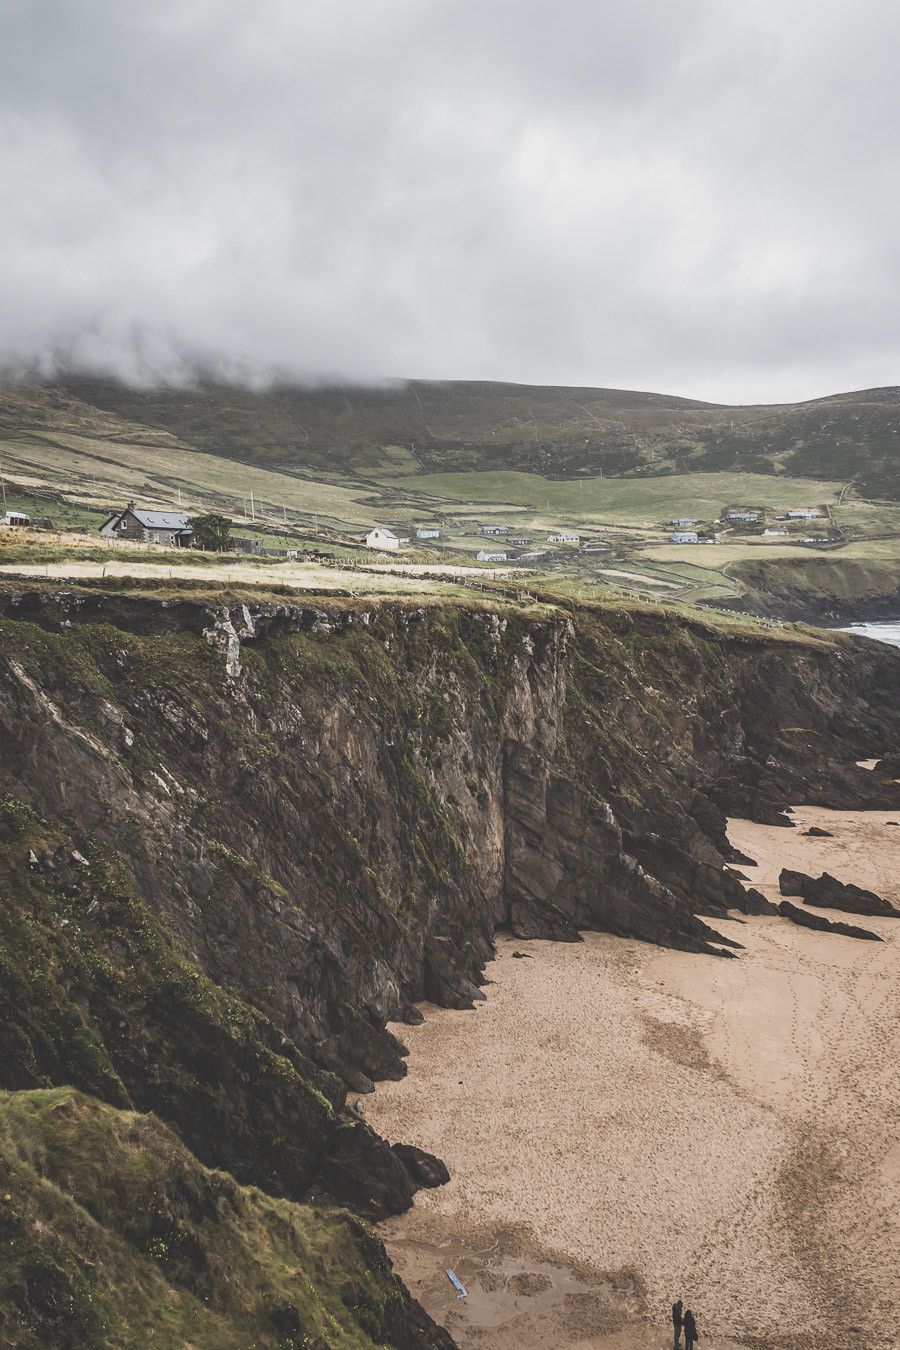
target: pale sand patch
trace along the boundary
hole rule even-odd
[[[353,592],[427,592],[435,589],[435,583],[414,576],[392,575],[387,568],[380,577],[364,572],[302,564],[278,563],[270,565],[230,564],[193,565],[113,560],[101,562],[73,560],[46,564],[1,564],[0,575],[63,579],[125,577],[148,580],[161,584],[168,580],[190,579],[215,583],[221,582],[265,586],[279,585],[305,590],[347,590]]]
[[[460,564],[422,563],[390,563],[376,564],[367,563],[359,565],[367,572],[394,573],[415,576],[440,576],[450,578],[459,578],[488,579],[501,578],[521,573],[523,569],[512,566],[491,568],[471,566]]]
[[[758,1350],[812,1350],[845,1343],[866,1350],[897,1350],[900,1309],[896,1277],[900,1250],[900,921],[865,920],[888,939],[881,945],[815,933],[766,916],[720,926],[747,947],[738,961],[677,953],[593,933],[580,945],[500,940],[485,1004],[473,1013],[428,1008],[421,1028],[396,1028],[410,1046],[409,1076],[367,1098],[367,1118],[390,1139],[411,1141],[444,1157],[452,1173],[449,1186],[419,1195],[411,1212],[382,1226],[390,1251],[414,1292],[464,1347],[634,1350],[667,1345],[665,1311],[678,1292],[694,1306],[709,1350],[743,1344]],[[817,872],[824,869],[900,901],[900,830],[886,826],[891,813],[832,812],[804,807],[796,815],[834,831],[835,839],[808,839],[795,830],[733,822],[733,841],[763,865],[745,869],[766,891],[783,865]],[[535,1271],[550,1282],[531,1294],[508,1288],[509,1270]],[[473,1298],[457,1302],[443,1271],[450,1264],[473,1286]]]

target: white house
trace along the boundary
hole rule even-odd
[[[479,550],[476,556],[478,561],[489,562],[507,562],[507,554],[505,551],[485,550]]]
[[[478,533],[483,536],[488,536],[505,535],[509,533],[510,527],[504,524],[487,524],[479,527]]]
[[[698,532],[691,530],[673,532],[670,536],[670,540],[675,543],[694,544],[699,542]]]
[[[765,536],[784,536],[788,534],[788,530],[778,527],[776,528],[768,528],[764,529],[763,534]]]
[[[790,520],[816,519],[820,518],[820,511],[816,508],[799,508],[787,511],[787,518]]]
[[[415,535],[416,539],[436,539],[440,538],[440,528],[432,526],[423,526],[416,528]]]
[[[699,523],[698,519],[694,518],[676,518],[668,522],[669,525],[676,528],[685,528],[693,526]]]
[[[390,530],[384,527],[376,527],[365,536],[365,547],[382,551],[397,550],[400,546],[400,539]]]
[[[579,536],[576,532],[565,530],[548,536],[548,543],[552,544],[567,543],[579,543]]]

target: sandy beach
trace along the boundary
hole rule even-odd
[[[410,1141],[445,1158],[451,1184],[419,1195],[411,1212],[381,1226],[392,1256],[411,1289],[465,1349],[641,1350],[672,1345],[666,1310],[678,1293],[694,1308],[705,1345],[714,1350],[822,1350],[829,1345],[892,1350],[900,1343],[900,920],[865,919],[886,940],[880,944],[801,929],[779,918],[761,917],[720,925],[745,948],[738,961],[677,953],[596,933],[575,945],[501,939],[488,972],[487,1001],[472,1013],[426,1008],[423,1026],[394,1028],[410,1047],[409,1075],[366,1098],[366,1118],[389,1139]],[[759,864],[740,869],[774,899],[781,866],[853,880],[900,904],[900,829],[893,814],[796,808],[796,830],[732,821],[732,841]],[[444,1269],[456,1270],[471,1294],[458,1300]],[[811,824],[833,831],[833,839],[803,836]]]

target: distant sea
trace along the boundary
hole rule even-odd
[[[900,620],[895,621],[853,624],[841,630],[861,635],[900,647]]]

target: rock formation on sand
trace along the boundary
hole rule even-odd
[[[801,872],[783,869],[779,877],[779,888],[783,896],[801,896],[806,904],[872,917],[900,917],[900,912],[889,902],[873,892],[849,883],[842,883],[825,871],[817,879]]]
[[[900,809],[900,787],[854,766],[895,742],[891,713],[900,653],[850,638],[727,631],[658,611],[547,606],[326,602],[212,603],[175,590],[165,598],[82,588],[59,592],[37,586],[0,591],[0,877],[5,901],[0,936],[0,1087],[16,1092],[74,1087],[118,1114],[154,1112],[199,1162],[295,1205],[312,1232],[321,1206],[347,1205],[370,1220],[399,1212],[440,1175],[438,1161],[391,1147],[347,1107],[347,1095],[406,1072],[404,1047],[385,1022],[418,1020],[415,1001],[472,1007],[499,924],[524,937],[577,940],[591,928],[719,958],[738,946],[714,928],[729,910],[754,911],[761,904],[724,865],[736,859],[725,835],[726,813],[785,826],[788,802]],[[379,1244],[360,1227],[351,1238],[377,1275],[377,1312],[343,1289],[341,1271],[304,1259],[305,1277],[375,1343],[412,1347],[446,1345],[446,1337],[392,1285]],[[63,1256],[44,1251],[36,1278],[19,1283],[22,1326],[32,1314],[28,1291],[51,1279]],[[309,1345],[323,1334],[313,1305],[296,1313]],[[67,1255],[73,1289],[91,1277],[74,1245]],[[184,1239],[193,1280],[204,1258]]]
[[[779,903],[778,910],[782,915],[798,925],[824,932],[831,932],[850,937],[878,941],[884,940],[878,935],[863,928],[841,922],[833,922],[820,915],[813,914],[785,900]]]

